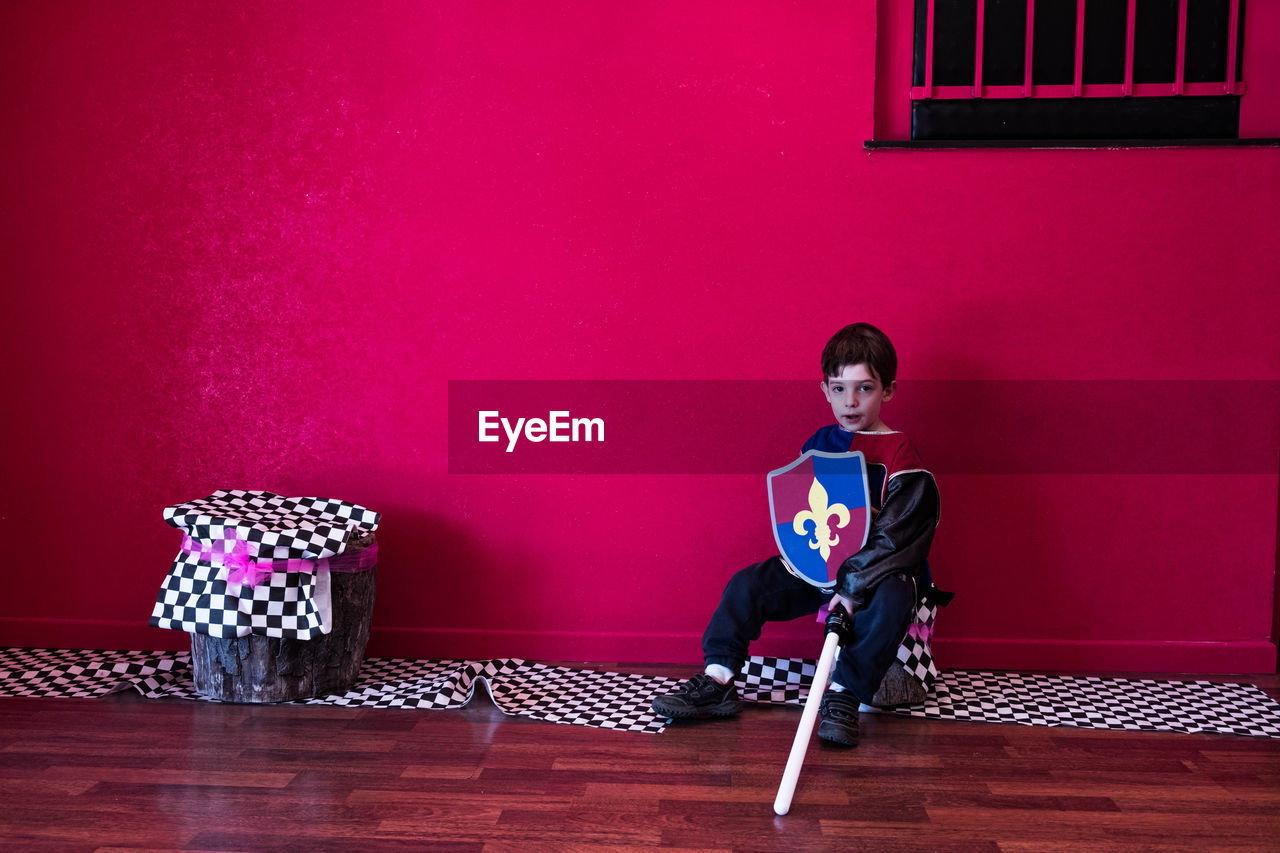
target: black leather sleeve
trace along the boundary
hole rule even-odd
[[[940,515],[940,498],[934,478],[926,470],[901,473],[889,480],[882,509],[874,520],[866,543],[860,551],[843,562],[837,575],[836,591],[851,600],[855,608],[861,608],[869,594],[885,577],[900,572],[915,578],[917,569],[927,558]]]

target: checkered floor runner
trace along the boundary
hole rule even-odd
[[[1280,738],[1280,704],[1253,685],[965,671],[945,671],[925,704],[892,710],[894,714],[948,720],[1109,729],[1223,734]],[[653,696],[674,690],[680,679],[566,668],[512,659],[483,661],[427,660],[366,659],[358,683],[348,693],[301,701],[307,704],[418,709],[445,709],[466,706],[480,683],[504,713],[552,722],[648,733],[661,732],[668,721],[655,715],[648,705]],[[57,697],[95,697],[133,688],[146,697],[200,699],[191,686],[189,654],[163,652],[0,649],[0,696]],[[739,690],[746,701],[802,704],[815,668],[812,660],[752,657],[744,668]]]
[[[1280,704],[1254,685],[1187,681],[1169,681],[955,670],[941,672],[926,703],[887,710],[896,715],[948,720],[1142,731],[1168,731],[1280,738]],[[741,694],[744,700],[773,703],[801,703],[811,682],[816,662],[809,660],[756,657],[744,665]]]
[[[345,694],[298,700],[298,704],[417,709],[461,708],[470,701],[478,684],[484,687],[502,712],[550,722],[650,733],[662,732],[668,720],[656,715],[648,705],[655,694],[674,690],[680,679],[571,669],[512,659],[482,661],[374,659],[364,661],[357,684]],[[167,652],[0,649],[0,696],[91,698],[134,688],[147,698],[204,699],[193,690],[189,654]]]

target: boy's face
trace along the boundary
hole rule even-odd
[[[862,431],[887,431],[886,427],[880,419],[880,410],[883,403],[891,399],[896,389],[896,381],[885,387],[865,363],[844,366],[836,376],[828,376],[821,384],[824,395],[831,406],[837,423],[843,429],[851,432]]]

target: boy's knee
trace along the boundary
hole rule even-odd
[[[863,615],[866,622],[878,624],[885,623],[894,624],[903,619],[909,620],[915,609],[916,592],[914,581],[902,574],[897,574],[887,578],[876,588],[869,601],[867,607],[858,615]]]
[[[888,577],[880,584],[875,593],[874,598],[879,599],[882,605],[886,605],[895,610],[904,607],[913,607],[916,595],[916,583],[904,573],[899,572]]]
[[[766,561],[748,566],[734,573],[730,578],[726,586],[726,591],[731,589],[735,591],[756,591],[766,588],[777,580],[777,572],[785,572],[778,557],[774,557]]]

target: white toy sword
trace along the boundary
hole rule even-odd
[[[852,623],[849,615],[843,606],[837,603],[832,609],[826,621],[826,635],[822,652],[817,664],[808,696],[774,804],[774,810],[777,815],[786,815],[789,811],[801,768],[807,751],[818,710],[841,642],[851,634]]]
[[[793,575],[811,585],[830,592],[836,586],[839,566],[863,547],[869,534],[871,517],[866,462],[862,452],[830,452],[810,450],[788,465],[770,472],[767,478],[773,533],[784,565]],[[823,696],[841,641],[853,635],[851,616],[839,603],[833,607],[826,621],[827,635],[774,806],[776,814],[787,814]]]

